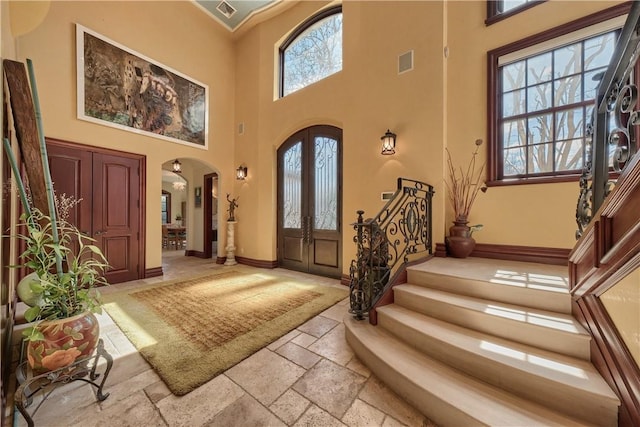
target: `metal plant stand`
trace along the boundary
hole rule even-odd
[[[17,369],[16,376],[19,386],[15,394],[15,404],[18,409],[25,419],[29,427],[34,427],[33,417],[44,402],[58,386],[78,380],[91,384],[95,389],[97,401],[104,401],[110,393],[103,393],[103,387],[113,364],[113,357],[105,350],[103,340],[99,339],[95,355],[77,360],[68,366],[39,375],[33,376],[32,371],[27,361],[22,362]],[[102,375],[96,371],[100,357],[106,360],[106,367],[100,382],[95,381]],[[36,394],[41,394],[41,399],[31,414],[27,409],[33,402]]]

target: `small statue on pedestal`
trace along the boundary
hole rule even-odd
[[[229,213],[228,221],[235,221],[234,212],[235,210],[238,206],[237,201],[240,197],[231,199],[229,193],[227,193],[227,200],[229,203],[228,213]]]

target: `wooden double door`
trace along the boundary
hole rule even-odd
[[[141,175],[144,162],[142,156],[69,143],[47,138],[47,147],[50,171],[57,195],[65,194],[81,201],[69,211],[68,221],[76,226],[84,234],[95,239],[95,244],[102,250],[110,265],[105,277],[111,284],[144,278],[144,240],[141,234],[143,219],[141,201],[142,186]]]
[[[342,254],[342,132],[339,128],[323,125],[303,129],[286,140],[278,150],[278,264],[282,267],[324,276],[340,278],[342,270],[341,262]]]

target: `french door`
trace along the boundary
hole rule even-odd
[[[311,127],[300,131],[288,138],[278,150],[278,263],[280,267],[331,277],[341,278],[342,236],[341,212],[342,208],[342,131],[338,128],[324,125]]]

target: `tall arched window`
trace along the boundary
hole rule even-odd
[[[342,69],[342,6],[337,6],[323,11],[313,16],[298,27],[285,41],[279,49],[280,63],[280,98],[305,87],[339,71]]]

